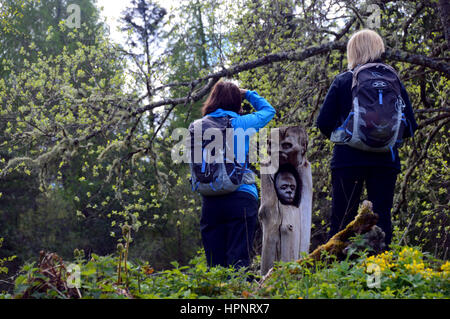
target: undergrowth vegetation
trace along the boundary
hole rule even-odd
[[[447,1],[265,0],[176,1],[170,10],[164,1],[132,0],[121,16],[125,28],[122,34],[127,40],[122,46],[111,35],[95,0],[0,0],[0,277],[0,299],[19,298],[449,298],[449,272],[450,194],[449,153],[450,95],[448,22],[450,18]],[[330,258],[313,264],[307,260],[277,264],[269,277],[260,278],[257,258],[251,269],[207,268],[200,246],[201,197],[191,190],[188,164],[174,161],[172,155],[177,143],[174,132],[201,117],[201,106],[212,84],[222,78],[237,82],[240,87],[256,91],[277,109],[277,115],[266,128],[300,125],[308,132],[308,159],[312,166],[313,192],[311,251],[327,240],[330,228],[330,215],[332,203],[330,165],[334,144],[321,134],[314,123],[334,77],[347,70],[346,43],[353,33],[367,27],[375,12],[380,20],[376,31],[382,36],[387,50],[383,60],[396,69],[409,95],[419,127],[413,138],[407,139],[399,150],[402,168],[397,181],[393,203],[392,222],[396,246],[390,251],[374,256],[364,253],[342,260]],[[81,7],[82,23],[78,29],[64,23],[69,4]],[[253,112],[247,101],[242,107],[245,114]],[[258,231],[255,246],[260,249],[261,235]]]
[[[83,251],[76,250],[73,262],[65,262],[55,254],[42,254],[39,265],[33,262],[25,265],[15,279],[13,292],[0,294],[0,298],[170,298],[335,298],[450,298],[450,262],[437,259],[415,247],[394,246],[392,250],[370,257],[366,251],[341,261],[336,260],[333,256],[324,256],[323,261],[313,262],[306,257],[296,262],[278,262],[270,273],[262,279],[258,273],[258,258],[250,270],[218,267],[208,268],[202,250],[185,266],[181,266],[174,261],[171,268],[157,273],[148,262],[126,262],[126,268],[120,255],[99,256],[94,254],[86,258]]]

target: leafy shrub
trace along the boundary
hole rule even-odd
[[[334,261],[330,264],[318,263],[311,267],[306,260],[296,263],[279,264],[277,269],[265,284],[266,288],[265,296],[270,297],[290,298],[294,297],[303,298],[448,298],[450,294],[449,269],[450,263],[433,259],[416,248],[396,246],[392,251],[385,252],[376,256],[369,256],[365,253],[355,260]]]
[[[15,256],[8,256],[10,257],[6,257],[0,258],[0,274],[7,274],[8,272],[8,268],[4,265],[7,265],[5,264],[12,261],[17,257]],[[3,241],[5,239],[1,238],[0,239],[0,248],[2,247]]]
[[[8,274],[8,267],[6,267],[8,263],[9,263],[16,259],[16,256],[14,255],[12,256],[8,256],[4,257],[0,256],[0,279],[2,279],[2,274],[3,276],[7,274]],[[2,292],[0,288],[0,300],[2,297],[9,297],[10,295],[5,292]],[[0,238],[0,248],[2,247],[4,238]],[[1,196],[1,192],[0,194]]]
[[[252,270],[217,267],[208,268],[202,251],[185,266],[181,266],[176,262],[172,263],[173,268],[156,273],[148,262],[127,262],[127,272],[122,271],[118,281],[118,271],[119,258],[111,255],[105,256],[92,255],[90,260],[86,260],[83,254],[78,251],[74,263],[80,267],[80,279],[79,295],[83,298],[302,298],[450,298],[450,262],[434,259],[417,248],[397,246],[391,250],[375,256],[368,256],[364,251],[357,258],[338,261],[333,256],[329,256],[323,261],[314,263],[306,258],[296,262],[278,262],[269,276],[262,279]],[[15,283],[14,297],[18,298],[23,297],[25,291],[37,283],[51,280],[32,263],[24,266]],[[45,285],[46,291],[33,290],[30,298],[67,298],[71,296],[68,291],[59,291],[55,286]],[[69,273],[65,272],[67,280]],[[2,297],[9,298],[9,294]]]

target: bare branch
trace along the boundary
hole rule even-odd
[[[184,104],[189,99],[194,102],[198,101],[207,94],[212,87],[214,83],[223,77],[230,77],[239,73],[278,62],[289,61],[303,61],[310,57],[329,52],[333,50],[338,50],[345,53],[346,47],[346,42],[330,42],[325,44],[304,49],[300,51],[288,51],[266,55],[260,58],[240,64],[231,67],[208,75],[202,78],[189,82],[183,82],[167,84],[158,88],[182,86],[195,86],[204,81],[210,80],[207,84],[190,96],[171,99],[163,99],[159,101],[153,102],[137,109],[131,115],[133,116],[158,107],[166,105],[175,105]],[[386,49],[384,56],[385,59],[409,63],[426,67],[442,73],[446,76],[450,76],[450,64],[424,56],[398,50]]]

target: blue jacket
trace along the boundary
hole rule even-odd
[[[328,91],[316,122],[317,128],[329,139],[332,132],[341,125],[351,110],[352,104],[352,95],[351,90],[352,76],[352,72],[348,71],[336,76]],[[400,161],[397,147],[394,147],[394,161],[390,152],[383,153],[369,152],[356,149],[346,145],[335,145],[331,162],[331,169],[353,166],[371,166],[392,167],[400,171]],[[411,137],[418,126],[415,120],[410,100],[406,90],[402,83],[401,88],[401,94],[405,104],[405,108],[404,112],[408,125],[404,132],[403,138]]]
[[[256,132],[268,124],[274,116],[276,112],[275,110],[263,97],[259,96],[257,92],[248,90],[246,93],[245,97],[250,103],[256,111],[250,114],[244,115],[240,115],[232,111],[224,110],[220,108],[213,112],[206,115],[213,117],[218,117],[231,116],[231,124],[234,129],[241,128],[245,131],[250,128],[254,128]],[[245,145],[236,142],[236,136],[235,139],[235,155],[238,160],[239,158],[239,154],[243,154],[247,155],[249,151],[249,141],[250,135],[245,141]],[[236,191],[241,191],[250,193],[258,200],[258,192],[255,184],[248,185],[244,184],[239,187]]]

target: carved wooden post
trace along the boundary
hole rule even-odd
[[[293,127],[283,127],[279,129],[279,167],[275,174],[261,174],[261,206],[259,210],[259,218],[261,222],[263,234],[261,260],[261,274],[265,275],[276,260],[287,261],[298,260],[300,252],[309,252],[311,225],[312,195],[312,181],[311,166],[306,157],[306,153],[308,140],[305,130],[297,125]]]

